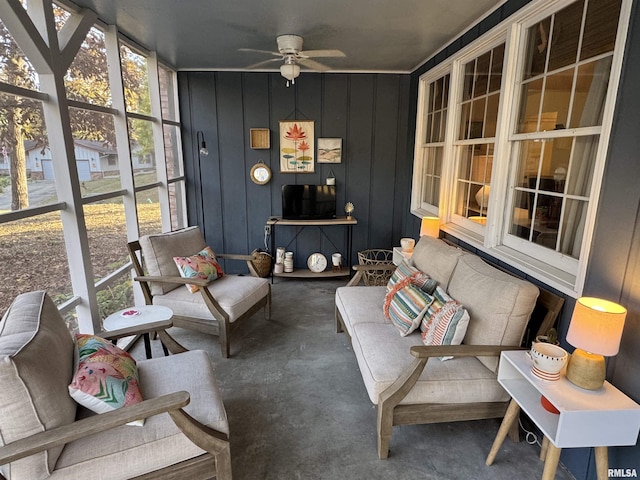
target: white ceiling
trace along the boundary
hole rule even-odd
[[[303,49],[340,49],[346,54],[345,58],[319,59],[334,71],[397,72],[410,72],[486,14],[505,2],[493,0],[72,0],[75,4],[94,10],[104,22],[118,25],[120,31],[144,47],[158,52],[159,57],[178,70],[240,70],[270,57],[264,54],[237,51],[242,48],[276,51],[276,35],[295,34],[305,37]],[[273,62],[273,71],[279,67],[279,62]]]

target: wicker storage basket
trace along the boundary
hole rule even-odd
[[[256,271],[260,277],[265,277],[269,276],[271,269],[271,262],[272,258],[270,254],[266,252],[257,249],[250,253],[254,256],[254,260],[251,261]]]
[[[367,265],[392,264],[392,259],[393,253],[391,250],[379,249],[369,249],[358,252],[358,261],[360,265]],[[394,271],[388,270],[372,270],[370,271],[365,271],[363,275],[363,281],[366,286],[382,286],[387,284]]]

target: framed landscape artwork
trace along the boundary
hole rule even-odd
[[[280,169],[281,173],[313,173],[315,160],[314,121],[280,121]]]
[[[318,152],[317,157],[318,163],[341,163],[342,139],[340,138],[318,138]]]

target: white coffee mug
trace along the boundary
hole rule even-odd
[[[341,266],[341,258],[342,258],[340,253],[335,253],[333,254],[332,255],[332,265],[337,267],[340,266]]]

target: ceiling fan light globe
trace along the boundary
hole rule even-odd
[[[290,64],[284,64],[280,66],[280,72],[283,77],[289,81],[292,81],[300,75],[300,66],[294,63]]]

